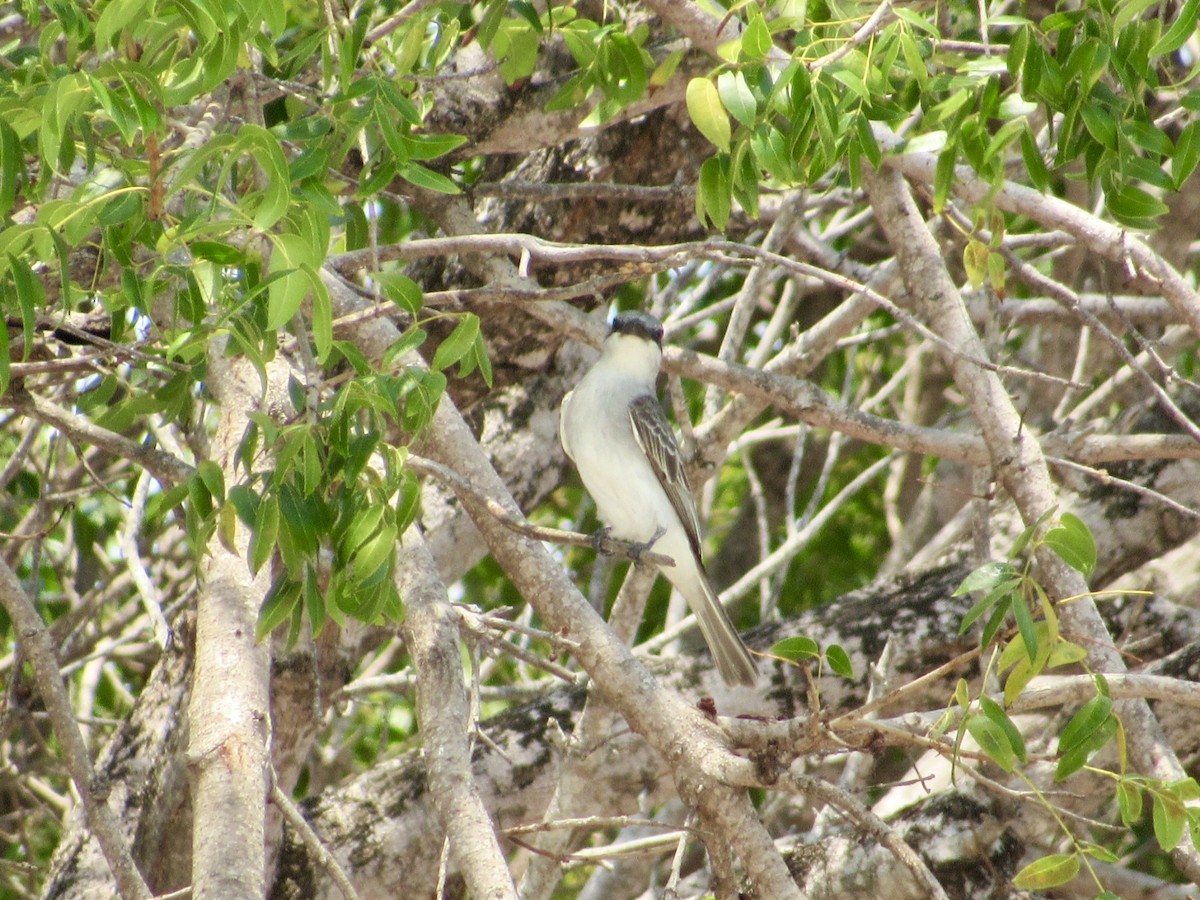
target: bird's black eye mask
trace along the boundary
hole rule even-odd
[[[611,333],[637,336],[653,342],[661,347],[664,333],[663,328],[658,319],[647,313],[639,311],[621,313],[614,317],[611,324]]]

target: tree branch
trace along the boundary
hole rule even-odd
[[[237,521],[232,550],[214,539],[201,561],[196,626],[194,684],[189,710],[190,734],[187,752],[193,780],[193,895],[198,898],[259,897],[266,891],[266,799],[270,793],[271,737],[269,690],[271,656],[269,639],[259,642],[256,637],[257,613],[272,581],[268,564],[253,575],[248,568],[250,537],[246,527]],[[257,371],[248,360],[225,357],[223,341],[210,346],[207,382],[221,405],[222,414],[212,442],[215,461],[221,466],[227,485],[236,483],[236,454],[252,411],[259,408],[261,399],[249,388],[260,384]],[[287,379],[279,357],[270,364],[269,387]]]
[[[516,900],[517,894],[496,837],[496,828],[483,805],[471,771],[470,710],[463,678],[457,631],[444,586],[418,528],[414,524],[404,533],[397,565],[397,587],[405,599],[406,613],[401,629],[416,675],[418,717],[424,739],[424,755],[432,796],[451,848],[472,896]]]
[[[121,896],[127,900],[148,900],[152,895],[133,859],[116,817],[108,806],[106,788],[97,778],[87,748],[74,717],[48,631],[12,569],[0,557],[0,601],[13,624],[26,657],[34,669],[38,688],[61,746],[65,763],[80,798],[89,827],[100,845]]]
[[[937,247],[911,197],[902,175],[895,168],[878,171],[863,170],[863,182],[879,223],[896,254],[915,306],[929,325],[973,357],[986,353],[953,281],[949,277]],[[994,471],[1014,501],[1024,523],[1030,527],[1059,505],[1040,444],[1025,426],[1005,388],[995,374],[968,364],[959,356],[944,358],[986,441]],[[1057,599],[1080,597],[1064,607],[1061,616],[1064,627],[1076,633],[1078,640],[1088,647],[1090,664],[1100,673],[1125,673],[1124,663],[1092,601],[1083,577],[1044,544],[1037,555],[1042,577],[1050,594]],[[1142,773],[1174,781],[1187,776],[1144,700],[1125,700],[1118,707],[1126,723],[1131,758]],[[1186,841],[1171,856],[1192,879],[1200,879],[1200,854]]]

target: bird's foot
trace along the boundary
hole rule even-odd
[[[611,556],[614,552],[610,535],[611,530],[611,526],[603,526],[591,535],[591,542],[594,549],[598,554],[606,556]]]
[[[660,525],[650,539],[644,542],[631,542],[628,546],[628,554],[632,561],[637,565],[641,565],[643,555],[651,550],[656,542],[665,534],[666,528]]]

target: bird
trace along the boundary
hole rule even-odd
[[[563,449],[575,465],[608,535],[671,558],[675,564],[658,568],[688,602],[725,684],[754,687],[758,677],[757,666],[720,602],[702,559],[700,523],[677,441],[657,399],[656,382],[662,359],[663,326],[657,318],[640,310],[616,314],[598,359],[561,403],[559,436]]]

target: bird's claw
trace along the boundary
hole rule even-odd
[[[666,528],[660,525],[652,536],[648,541],[637,543],[631,542],[628,546],[628,554],[632,561],[637,565],[641,565],[643,555],[651,550],[656,542],[665,534]]]
[[[594,549],[598,554],[609,556],[613,554],[612,544],[610,536],[611,526],[603,526],[591,535],[591,542]]]

